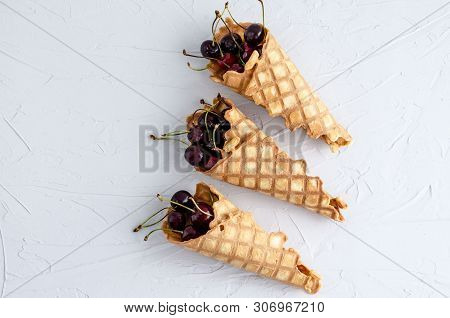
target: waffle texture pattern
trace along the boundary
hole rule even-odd
[[[166,236],[169,241],[204,255],[230,264],[236,267],[295,286],[304,288],[308,293],[316,293],[320,287],[320,277],[301,262],[299,254],[292,248],[287,249],[283,247],[287,239],[286,235],[281,232],[267,232],[258,226],[250,213],[244,212],[237,208],[214,188],[203,183],[198,183],[195,197],[197,201],[208,200],[213,195],[216,199],[213,205],[215,220],[211,223],[209,231],[201,237],[184,242],[180,242],[179,237],[167,231]]]
[[[216,107],[220,109],[226,108],[225,117],[230,123],[231,127],[225,136],[226,140],[223,153],[223,159],[219,160],[215,166],[208,171],[200,171],[216,179],[224,181],[234,185],[249,188],[308,209],[319,213],[337,221],[343,221],[344,218],[340,211],[341,208],[346,208],[346,204],[339,198],[332,197],[323,190],[322,180],[318,177],[306,175],[306,162],[302,160],[293,160],[285,152],[280,149],[272,138],[266,135],[228,99],[222,99],[222,103],[215,100]],[[195,124],[195,119],[191,115],[188,119],[188,126]]]
[[[348,145],[353,140],[345,128],[338,124],[325,105],[304,79],[295,65],[291,60],[272,34],[266,28],[266,36],[262,51],[262,56],[255,50],[246,65],[243,73],[232,71],[224,72],[217,64],[212,62],[208,66],[211,73],[211,79],[228,87],[265,108],[271,116],[282,116],[288,128],[294,130],[300,127],[304,128],[309,136],[316,139],[321,138],[329,145],[333,151],[337,151],[340,146]],[[230,19],[227,19],[227,23],[231,30],[243,36],[243,30]],[[224,26],[217,31],[216,39],[220,39],[229,32]],[[250,23],[243,23],[244,27]]]

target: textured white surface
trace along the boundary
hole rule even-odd
[[[450,5],[444,0],[412,0],[266,1],[268,25],[313,87],[325,86],[318,91],[335,115],[354,137],[354,144],[334,156],[323,144],[308,139],[296,145],[303,133],[282,133],[277,136],[280,146],[295,157],[304,156],[309,164],[309,171],[322,177],[329,193],[342,195],[349,204],[346,223],[339,224],[283,202],[208,179],[200,175],[161,169],[154,173],[140,173],[138,162],[138,131],[141,124],[153,125],[162,130],[192,111],[200,97],[211,98],[219,91],[240,103],[245,113],[264,122],[269,119],[266,113],[252,104],[209,81],[206,73],[189,72],[179,51],[183,48],[196,52],[202,40],[208,37],[213,10],[222,6],[222,1],[200,0],[182,1],[116,0],[0,0],[0,295],[15,297],[153,297],[270,296],[305,297],[305,292],[233,268],[167,244],[159,234],[147,243],[131,231],[147,214],[163,206],[152,197],[186,176],[168,195],[179,189],[193,190],[196,180],[205,180],[213,184],[243,209],[253,211],[257,220],[268,230],[282,229],[289,237],[288,245],[299,249],[305,263],[323,276],[323,288],[318,295],[326,297],[439,297],[450,294],[450,183]],[[257,1],[231,1],[233,14],[243,20],[260,21]],[[155,103],[168,110],[175,118],[160,110]],[[362,61],[338,77],[334,78],[358,61]]]

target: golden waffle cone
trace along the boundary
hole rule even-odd
[[[343,221],[344,217],[340,212],[340,208],[347,208],[346,204],[339,198],[333,198],[322,189],[322,180],[318,177],[311,177],[306,174],[306,162],[302,160],[293,160],[284,151],[280,150],[272,138],[267,136],[228,99],[221,99],[221,103],[217,98],[215,104],[217,109],[231,108],[225,114],[225,118],[230,122],[231,128],[225,135],[226,140],[222,159],[218,161],[214,167],[208,171],[197,170],[217,179],[239,186],[255,190],[306,208],[338,221]],[[188,126],[193,125],[196,119],[192,116],[187,118]]]
[[[244,212],[237,208],[214,188],[203,183],[198,183],[195,198],[199,201],[205,201],[212,204],[214,210],[215,218],[210,225],[210,230],[205,234],[195,239],[182,242],[178,234],[165,230],[166,238],[171,242],[212,258],[228,263],[232,265],[285,283],[304,288],[308,293],[316,293],[320,287],[320,277],[301,263],[299,254],[291,248],[287,249],[283,247],[287,239],[286,235],[281,232],[267,232],[258,226],[250,213]],[[214,204],[210,200],[211,196],[215,197]],[[167,228],[167,222],[163,226]]]
[[[209,63],[208,67],[211,73],[211,79],[228,87],[266,109],[271,116],[282,116],[288,128],[294,130],[300,127],[304,128],[309,136],[316,139],[320,137],[335,151],[341,146],[348,145],[352,139],[348,132],[339,124],[338,124],[325,105],[309,86],[295,66],[270,32],[266,28],[266,37],[262,51],[262,56],[255,50],[245,66],[245,70],[242,74],[234,71],[225,72],[215,63]],[[228,17],[226,22],[230,29],[243,37],[243,30]],[[222,26],[216,34],[217,42],[229,32],[226,28]],[[244,27],[250,23],[242,23]]]

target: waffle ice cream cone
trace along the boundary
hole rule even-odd
[[[205,234],[195,239],[182,242],[178,234],[165,230],[166,238],[171,242],[204,255],[230,264],[236,267],[295,286],[304,288],[308,293],[316,293],[320,287],[320,277],[301,263],[299,254],[291,248],[283,248],[287,238],[285,234],[281,232],[270,233],[258,226],[250,213],[244,212],[236,207],[219,193],[216,189],[203,183],[198,183],[195,196],[196,201],[211,203],[214,209],[215,219],[210,225],[210,230]],[[166,222],[163,227],[168,227]]]
[[[271,33],[266,28],[266,36],[262,51],[262,56],[255,50],[245,66],[245,70],[242,74],[231,70],[226,72],[213,62],[208,64],[212,80],[228,87],[265,108],[271,116],[282,116],[288,128],[294,130],[300,127],[304,128],[309,136],[316,139],[321,137],[335,152],[341,146],[348,145],[352,139],[348,132],[338,123],[330,113],[328,109],[304,79],[297,68],[292,62]],[[236,24],[228,17],[226,21],[231,31],[240,34],[243,39],[243,29]],[[223,27],[217,31],[216,36],[217,42],[229,32]],[[242,24],[245,28],[249,23]]]
[[[228,99],[221,98],[214,101],[215,107],[217,112],[228,109],[225,113],[225,117],[230,123],[231,128],[225,134],[226,141],[222,153],[222,157],[213,168],[207,171],[197,170],[216,179],[235,185],[255,190],[306,208],[338,221],[343,221],[344,217],[339,210],[347,206],[341,199],[332,197],[322,189],[322,180],[318,177],[308,176],[306,172],[306,162],[302,160],[293,160],[284,151],[280,150],[273,139],[265,134]],[[187,120],[189,128],[196,123],[196,116],[190,116]]]

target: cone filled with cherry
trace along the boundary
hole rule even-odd
[[[146,241],[150,234],[159,230],[163,231],[167,240],[172,243],[239,268],[298,287],[304,288],[308,293],[316,293],[320,287],[320,277],[301,262],[300,255],[293,249],[283,247],[288,237],[282,232],[267,232],[256,223],[251,213],[245,212],[238,208],[213,187],[204,183],[198,183],[193,197],[186,191],[178,191],[169,199],[158,196],[162,200],[171,202],[161,227],[153,230],[145,237]],[[149,226],[150,218],[136,228],[135,232]],[[206,216],[205,212],[213,217]],[[198,218],[194,217],[197,212]]]
[[[307,83],[296,66],[290,59],[285,51],[279,44],[272,33],[265,27],[264,16],[264,6],[262,0],[258,0],[261,4],[263,14],[262,23],[238,22],[234,18],[230,11],[227,3],[222,11],[216,11],[211,30],[212,38],[204,41],[200,47],[201,56],[189,54],[184,50],[183,54],[190,57],[208,59],[207,65],[202,68],[193,68],[188,62],[188,66],[195,70],[209,70],[211,79],[215,82],[224,85],[266,109],[270,116],[281,116],[290,130],[301,128],[305,129],[308,135],[315,139],[321,138],[329,145],[332,151],[337,151],[341,146],[345,146],[351,143],[352,138],[345,128],[337,122],[315,91]]]
[[[247,117],[239,110],[231,100],[223,97],[219,94],[211,104],[201,101],[202,107],[187,117],[187,129],[164,134],[159,137],[152,136],[153,139],[172,139],[183,134],[187,136],[187,141],[178,139],[187,145],[184,155],[185,159],[198,171],[216,179],[235,185],[251,189],[306,208],[338,221],[343,221],[344,217],[340,210],[346,208],[346,204],[339,198],[333,197],[324,190],[322,181],[319,177],[307,175],[305,160],[293,160],[283,151],[279,148],[275,141],[261,130]]]

